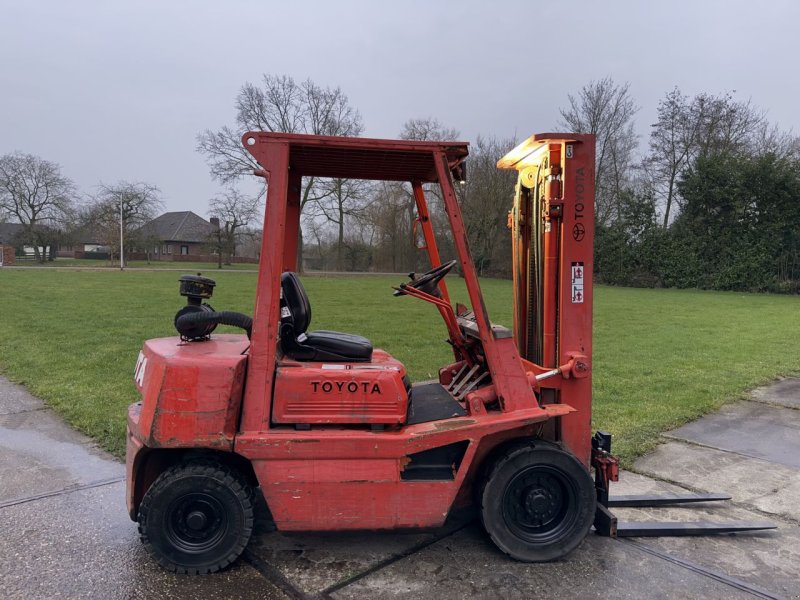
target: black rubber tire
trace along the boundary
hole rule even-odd
[[[253,493],[245,478],[237,471],[213,461],[193,461],[172,466],[160,475],[145,494],[139,509],[138,519],[141,541],[162,567],[170,571],[185,574],[208,574],[227,567],[239,557],[249,542],[254,526],[254,508]]]
[[[490,469],[480,491],[481,518],[485,529],[496,546],[511,557],[524,562],[548,562],[564,557],[578,547],[591,528],[595,516],[596,498],[593,480],[582,464],[571,454],[548,442],[534,441],[521,445],[512,446],[497,458]]]

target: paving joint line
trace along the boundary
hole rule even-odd
[[[735,500],[732,498],[726,501],[736,507],[753,512],[770,519],[780,521],[795,526],[800,525],[800,520],[781,514],[771,513],[749,503]],[[676,486],[695,493],[708,493],[708,490],[696,487],[683,482],[670,479],[654,473],[639,469],[629,468],[627,471],[641,475],[657,481]],[[769,464],[777,464],[759,458],[740,455]],[[704,446],[700,444],[695,444],[701,447],[716,449],[709,446]],[[687,441],[687,445],[696,445]],[[739,455],[741,454],[734,452],[729,453]],[[677,441],[685,441],[675,438],[673,438]],[[719,450],[723,452],[729,452],[724,450]]]
[[[288,596],[294,600],[308,600],[313,597],[310,596],[298,588],[276,568],[260,558],[248,549],[245,549],[243,556],[244,560],[248,563],[263,577]]]
[[[338,582],[319,592],[318,596],[325,600],[332,600],[332,594],[370,575],[419,552],[451,536],[467,527],[469,524],[473,523],[475,519],[470,519],[465,522],[454,525],[429,540],[417,544],[412,547],[384,560],[379,562],[363,571],[348,578],[342,581]]]
[[[77,491],[81,491],[113,484],[125,481],[125,477],[118,477],[79,485],[71,486],[63,489],[46,492],[29,497],[13,499],[8,501],[0,502],[0,509],[6,508],[43,499],[72,493]]]
[[[779,403],[766,401],[766,400],[754,398],[750,398],[749,401],[773,407],[789,409],[790,410],[800,411],[800,406],[794,405],[787,405]]]
[[[711,569],[700,564],[673,556],[668,553],[639,542],[629,539],[618,540],[631,544],[639,550],[703,576],[766,600],[785,600],[785,597],[777,595],[771,592],[730,576],[722,572]]]
[[[749,454],[708,444],[664,433],[662,436],[667,439],[673,441],[681,442],[691,446],[711,449],[747,458],[761,461],[768,464],[777,464],[789,468],[794,468],[789,465],[768,460],[762,457],[756,456]]]
[[[42,411],[50,409],[46,406],[40,406],[42,407],[20,410],[22,411],[17,411],[5,413],[0,413],[0,419],[16,415]]]

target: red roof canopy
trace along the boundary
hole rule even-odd
[[[435,153],[445,152],[451,170],[468,156],[468,142],[439,142],[354,138],[266,132],[248,132],[242,137],[242,141],[260,162],[258,147],[262,144],[285,143],[289,145],[289,164],[291,169],[298,171],[304,176],[400,181],[436,182]],[[270,166],[261,164],[266,170]]]

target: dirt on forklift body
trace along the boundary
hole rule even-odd
[[[226,567],[240,555],[252,535],[257,494],[262,495],[278,531],[324,531],[440,527],[454,508],[477,504],[485,530],[500,549],[521,561],[550,561],[576,549],[595,522],[598,530],[610,535],[623,531],[609,511],[608,483],[616,478],[617,461],[610,453],[610,436],[591,436],[592,275],[594,172],[594,137],[586,134],[543,134],[532,136],[500,160],[497,167],[517,169],[519,176],[509,222],[513,239],[514,331],[489,321],[453,182],[464,175],[468,143],[403,141],[249,132],[241,140],[262,168],[257,173],[269,182],[254,317],[212,308],[209,303],[215,283],[200,276],[182,276],[180,292],[188,301],[174,319],[179,336],[145,341],[134,374],[142,400],[128,409],[127,504],[145,545],[164,567],[178,572],[207,573]],[[395,287],[395,296],[411,296],[434,305],[444,321],[454,360],[440,368],[438,381],[410,385],[403,363],[361,336],[333,331],[310,331],[311,305],[296,270],[302,178],[307,176],[402,181],[411,185],[431,270]],[[445,263],[440,257],[426,200],[426,183],[439,185],[458,257]],[[457,265],[463,274],[472,307],[452,306],[444,278]],[[212,335],[217,323],[240,327],[244,334]]]

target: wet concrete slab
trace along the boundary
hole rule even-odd
[[[0,415],[16,413],[41,409],[45,406],[42,401],[30,394],[23,386],[12,383],[0,377]]]
[[[800,408],[800,378],[787,378],[778,381],[770,385],[758,388],[752,392],[751,397],[755,401],[778,405],[793,408]]]
[[[729,452],[698,446],[677,441],[668,441],[651,453],[637,460],[635,464],[636,471],[656,478],[675,482],[696,490],[726,493],[732,496],[734,502],[759,511],[800,522],[800,469],[785,466]]]
[[[0,480],[3,484],[0,488],[0,505],[28,497],[124,477],[124,466],[109,455],[96,447],[89,439],[66,425],[48,409],[0,414]]]
[[[330,594],[335,598],[436,598],[440,600],[471,598],[521,598],[552,599],[575,598],[666,599],[691,598],[722,599],[753,598],[750,593],[642,551],[629,543],[591,535],[567,559],[553,563],[527,564],[513,561],[493,547],[478,524],[474,524],[453,535]]]
[[[727,439],[737,437],[752,419],[741,423],[739,427],[731,425],[728,432],[715,431],[715,444],[726,447],[735,447],[737,451],[720,450],[675,440],[663,444],[653,452],[637,460],[634,467],[641,475],[630,475],[628,479],[638,481],[634,486],[676,490],[675,486],[668,485],[644,475],[681,484],[691,490],[727,493],[733,497],[731,502],[705,503],[683,508],[636,509],[615,509],[619,517],[631,520],[704,520],[720,522],[745,521],[771,521],[778,526],[778,530],[715,536],[646,538],[638,538],[635,542],[669,557],[692,562],[769,591],[776,596],[800,599],[800,469],[759,458],[745,456],[740,445]],[[745,415],[753,407],[736,405],[726,415]],[[713,420],[718,415],[710,415],[692,424],[701,429],[704,422]],[[632,493],[647,493],[658,489],[642,489]],[[769,421],[775,423],[775,413],[769,415]]]
[[[148,555],[138,538],[135,524],[129,520],[125,511],[123,482],[84,490],[79,490],[0,509],[0,585],[3,599],[87,598],[120,599],[143,598],[186,599],[229,598],[250,599],[274,599],[287,597],[245,561],[239,561],[229,570],[210,576],[181,576],[167,573]]]
[[[778,406],[773,406],[758,402],[742,402],[723,407],[719,412],[704,417],[665,434],[669,438],[685,440],[795,468],[800,468],[800,411]]]
[[[372,532],[316,534],[274,532],[261,535],[251,543],[250,552],[279,571],[297,590],[305,594],[316,594],[391,560],[405,555],[447,534],[449,530],[443,529],[436,532],[414,533]]]
[[[287,593],[294,597],[391,598],[397,597],[486,598],[705,598],[800,597],[800,507],[800,468],[733,450],[717,450],[673,439],[636,463],[637,470],[675,483],[625,471],[612,491],[617,494],[686,491],[674,483],[700,490],[732,492],[736,504],[698,505],[688,509],[615,509],[621,519],[720,520],[765,520],[764,511],[779,517],[779,532],[714,537],[613,540],[590,535],[576,552],[558,563],[531,565],[511,560],[495,548],[477,522],[453,522],[449,530],[409,533],[288,534],[261,531],[254,539],[243,558],[227,571],[207,577],[174,576],[163,571],[145,551],[124,506],[124,483],[109,483],[107,479],[123,475],[123,466],[66,425],[21,389],[10,389],[0,377],[0,594],[4,598],[284,598]],[[746,423],[779,441],[798,423],[782,412],[800,415],[800,411],[750,401],[702,419],[703,426],[681,428],[680,435],[714,435],[714,444],[693,438],[692,442],[725,448],[737,444]],[[750,451],[758,450],[754,433]]]
[[[772,518],[768,519],[761,513],[746,510],[734,504],[722,502],[700,504],[684,508],[670,507],[643,509],[615,509],[620,519],[670,521],[755,522],[771,521],[779,527],[775,530],[708,536],[637,538],[627,539],[646,548],[656,550],[668,558],[682,560],[737,580],[780,597],[800,598],[800,529],[796,524]]]

